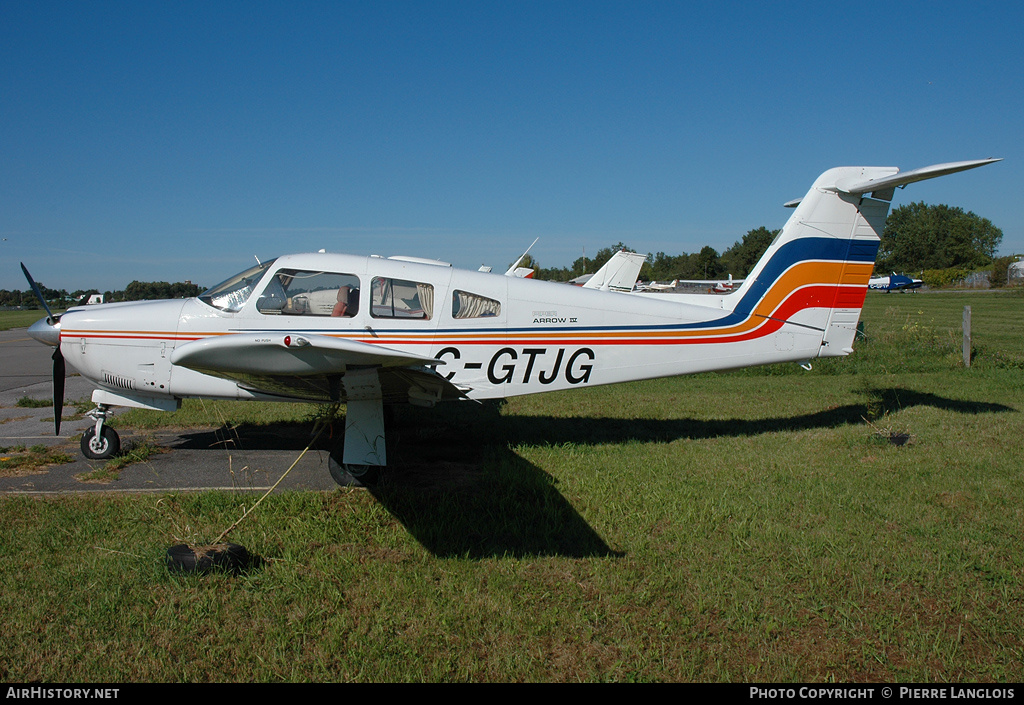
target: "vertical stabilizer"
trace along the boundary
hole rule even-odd
[[[641,269],[646,259],[646,255],[623,250],[615,253],[582,287],[625,292],[632,291],[635,285]]]
[[[902,173],[896,167],[838,167],[825,172],[815,182],[804,198],[786,205],[796,205],[795,211],[737,292],[726,300],[736,314],[765,318],[821,333],[819,356],[838,356],[852,353],[852,345],[894,190],[898,186],[981,166],[998,160],[990,159],[937,165]]]

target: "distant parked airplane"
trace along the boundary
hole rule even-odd
[[[664,284],[653,281],[643,285],[638,285],[637,290],[642,291],[670,291],[675,289],[680,282],[680,280],[674,280],[668,284]]]
[[[917,289],[921,287],[924,282],[920,279],[915,279],[902,275],[897,275],[894,271],[891,275],[882,277],[872,278],[869,281],[869,289],[882,290],[888,293],[892,291],[900,291]]]
[[[740,285],[745,281],[742,279],[735,281],[730,273],[727,280],[716,279],[714,280],[678,280],[677,284],[707,286],[710,293],[728,293],[733,291],[735,287]]]

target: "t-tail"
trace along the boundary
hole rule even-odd
[[[902,173],[895,167],[837,167],[823,173],[803,198],[786,204],[796,209],[737,292],[724,298],[725,307],[732,305],[734,314],[792,324],[822,332],[819,357],[843,356],[850,353],[894,190],[907,184],[989,164],[1000,159],[986,159],[935,165]]]

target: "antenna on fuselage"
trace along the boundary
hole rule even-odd
[[[255,260],[256,259],[258,266],[262,266],[262,265],[258,257],[254,255]]]

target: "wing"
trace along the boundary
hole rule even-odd
[[[408,403],[428,405],[438,401],[463,397],[465,393],[432,369],[443,361],[376,345],[318,335],[271,333],[239,333],[196,340],[177,347],[170,356],[173,364],[217,377],[233,380],[246,390],[277,396],[314,401],[341,402],[370,398],[382,398],[387,403]],[[366,384],[365,371],[376,369],[380,384]]]

